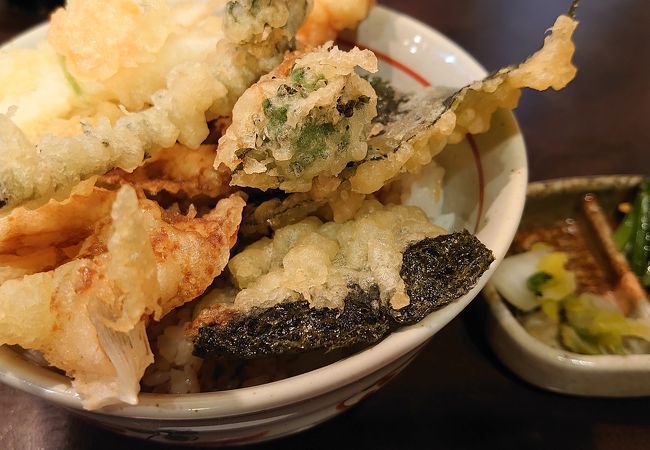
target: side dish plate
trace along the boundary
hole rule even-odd
[[[650,355],[598,355],[594,356],[578,354],[548,346],[530,335],[514,316],[494,287],[489,282],[483,292],[487,300],[490,312],[488,331],[488,337],[494,351],[506,366],[527,382],[542,388],[561,393],[584,396],[613,397],[637,397],[650,395]],[[579,177],[532,183],[528,186],[528,199],[522,220],[522,227],[531,224],[541,225],[569,217],[573,214],[580,198],[588,192],[596,193],[604,208],[613,209],[617,202],[625,198],[626,194],[640,182],[641,176],[600,176],[596,177]]]

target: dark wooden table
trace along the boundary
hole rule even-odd
[[[538,390],[516,379],[496,360],[485,343],[483,328],[484,306],[480,297],[460,316],[436,336],[417,359],[398,378],[375,395],[338,418],[299,435],[259,446],[263,449],[317,449],[346,448],[365,449],[428,448],[453,449],[650,449],[650,399],[612,400],[567,397]],[[576,36],[578,77],[564,92],[526,93],[517,112],[527,142],[532,180],[574,175],[647,172],[650,167],[650,3],[646,0],[583,1],[579,14],[581,24]],[[385,4],[428,23],[455,40],[490,70],[520,59],[538,47],[542,33],[567,6],[569,0],[383,0]],[[68,413],[33,397],[0,385],[0,449],[151,449],[164,447],[123,438],[89,426]],[[13,10],[5,0],[0,0],[0,42],[44,19],[45,15]]]

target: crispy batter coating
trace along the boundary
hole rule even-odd
[[[51,17],[50,28],[50,42],[66,59],[68,68],[75,76],[100,81],[115,75],[121,67],[133,67],[140,64],[153,61],[156,53],[160,50],[171,33],[173,24],[170,5],[164,0],[139,1],[135,0],[86,0],[67,3],[67,7],[58,9]]]
[[[280,69],[265,76],[243,94],[233,109],[233,122],[219,142],[219,148],[215,166],[222,163],[233,170],[233,184],[263,189],[278,188],[291,192],[303,192],[311,190],[313,178],[319,175],[337,176],[349,162],[362,160],[367,154],[367,138],[372,119],[376,114],[376,96],[369,82],[355,73],[355,68],[359,66],[371,72],[377,72],[377,61],[372,52],[355,48],[346,53],[329,43],[294,60],[294,55],[289,55]]]
[[[369,140],[369,145],[374,151],[369,153],[365,161],[359,163],[350,179],[352,192],[367,194],[381,189],[389,180],[404,172],[416,173],[449,143],[457,143],[468,133],[478,134],[488,131],[492,115],[499,108],[512,109],[516,107],[523,88],[542,90],[552,88],[558,90],[566,86],[576,74],[576,69],[572,62],[575,47],[571,39],[578,22],[568,16],[560,16],[545,39],[544,47],[518,66],[504,68],[482,80],[474,82],[447,98],[441,97],[435,90],[423,91],[399,106],[398,114],[386,125],[383,132]]]
[[[376,1],[372,0],[357,0],[353,1],[341,0],[315,0],[313,10],[309,15],[306,22],[299,30],[297,36],[297,40],[306,48],[321,45],[330,40],[335,40],[338,34],[345,29],[354,29],[359,23],[365,19]]]
[[[141,197],[154,196],[163,192],[170,194],[171,201],[184,201],[205,200],[214,205],[217,199],[233,192],[229,185],[230,173],[224,168],[217,170],[213,168],[215,146],[202,146],[195,150],[179,145],[159,152],[132,173],[116,170],[96,179],[91,179],[77,186],[70,196],[62,200],[52,200],[33,209],[21,207],[16,208],[0,218],[0,255],[30,252],[35,249],[60,248],[77,245],[93,232],[97,223],[109,217],[116,192],[124,183],[134,187]]]
[[[205,197],[216,199],[232,191],[230,184],[230,171],[224,167],[214,168],[213,164],[216,153],[216,145],[203,145],[196,149],[192,149],[179,144],[168,149],[164,149],[159,151],[131,173],[119,169],[115,169],[104,176],[99,177],[98,185],[119,186],[126,183],[142,191],[148,196],[154,196],[162,192],[172,194],[175,199]]]
[[[12,207],[35,198],[49,197],[93,175],[103,174],[116,167],[131,171],[142,162],[146,154],[170,147],[177,141],[190,147],[198,147],[210,133],[206,121],[229,114],[236,100],[248,86],[279,63],[285,51],[291,48],[296,31],[310,10],[311,0],[234,0],[225,7],[224,36],[200,58],[180,59],[164,71],[164,85],[149,94],[144,109],[132,111],[125,109],[122,116],[112,120],[105,117],[95,117],[88,121],[81,118],[82,132],[68,136],[44,135],[35,146],[5,115],[0,115],[0,204]],[[84,6],[85,2],[73,2],[68,12],[55,15],[62,22],[52,30],[64,36],[56,49],[65,55],[65,45],[73,46],[70,55],[85,61],[86,49],[90,52],[99,51],[100,59],[92,58],[87,67],[77,67],[100,76],[111,76],[117,66],[125,65],[128,71],[132,55],[139,55],[135,61],[146,61],[159,44],[158,32],[151,24],[145,3],[128,0],[110,0],[112,14],[123,14],[126,18],[113,43],[111,35],[105,36],[97,21],[80,23],[97,12]],[[123,53],[116,52],[117,62],[104,53],[121,46],[121,41],[129,41]],[[96,40],[89,38],[80,43],[75,37],[77,33],[99,33]],[[140,43],[140,35],[152,32],[155,37]],[[160,6],[152,11],[165,17],[164,7]],[[175,50],[181,55],[194,54],[180,47]],[[124,79],[138,79],[132,73]],[[117,18],[111,26],[120,27]],[[93,43],[99,48],[85,48]],[[128,99],[119,98],[122,103],[129,103]],[[78,10],[79,14],[69,12]]]
[[[67,116],[73,108],[73,103],[76,96],[73,86],[69,83],[61,66],[60,58],[51,46],[43,43],[36,48],[32,49],[15,49],[11,51],[0,51],[0,113],[5,113],[11,109],[15,108],[12,119],[18,126],[30,136],[34,135],[38,136],[52,118]]]
[[[60,248],[77,244],[89,236],[93,231],[96,223],[109,216],[115,196],[115,192],[94,187],[94,179],[80,186],[67,198],[61,201],[51,200],[38,208],[32,209],[20,207],[13,210],[7,215],[0,218],[0,255],[27,251],[31,249],[41,249],[49,247],[56,247]]]
[[[344,58],[336,50],[324,56],[324,48],[297,59],[289,74],[261,80],[244,94],[234,109],[233,123],[223,138],[216,162],[222,162],[233,169],[233,184],[264,189],[279,188],[287,192],[309,192],[315,203],[328,199],[335,221],[340,222],[351,219],[362,203],[365,195],[376,192],[401,174],[418,172],[449,143],[459,142],[468,133],[483,133],[489,129],[492,115],[499,108],[514,109],[524,87],[540,90],[551,88],[561,89],[573,79],[577,70],[571,61],[575,48],[571,39],[577,23],[572,17],[560,16],[545,40],[543,48],[519,65],[505,68],[450,95],[448,89],[432,88],[398,99],[380,98],[381,115],[376,117],[374,126],[370,126],[369,118],[375,117],[375,92],[371,96],[373,113],[357,114],[355,102],[350,109],[348,99],[340,100],[340,92],[329,96],[329,108],[336,102],[337,110],[343,117],[350,113],[349,119],[338,122],[322,112],[320,91],[331,88],[336,78],[324,74],[327,85],[305,93],[296,88],[294,78],[301,74],[303,66],[311,68],[305,61],[330,61],[336,71],[338,62],[355,61],[351,54]],[[314,108],[316,117],[323,120],[315,121],[310,110],[306,115],[302,103],[307,103]],[[362,132],[351,137],[348,131],[354,127]],[[355,146],[354,142],[363,142],[363,146]],[[314,69],[310,73],[321,73]]]
[[[214,297],[204,303],[187,331],[193,339],[195,354],[200,356],[250,359],[296,353],[317,349],[331,350],[375,343],[392,330],[419,322],[432,312],[460,298],[472,288],[494,259],[492,253],[467,231],[421,239],[404,247],[399,276],[406,286],[410,302],[406,305],[397,306],[382,301],[380,285],[372,284],[364,288],[351,281],[344,299],[340,305],[312,305],[301,296],[291,297],[274,304],[261,299],[253,308],[241,309],[241,305],[223,302],[222,295],[234,295],[226,289],[218,291]]]
[[[408,243],[442,234],[444,230],[430,223],[425,214],[416,207],[397,205],[384,206],[373,199],[366,201],[353,220],[340,224],[329,222],[324,223],[314,217],[310,217],[296,224],[277,229],[272,239],[263,238],[247,247],[230,260],[228,267],[237,288],[241,289],[234,299],[235,308],[244,312],[254,307],[267,307],[287,299],[305,298],[312,306],[336,308],[340,307],[352,284],[368,289],[372,285],[377,285],[382,303],[389,303],[396,307],[405,306],[408,302],[404,285],[399,276],[402,254]]]
[[[8,280],[20,278],[26,275],[52,270],[60,265],[70,259],[69,252],[64,249],[53,247],[48,247],[43,249],[23,251],[18,254],[8,254],[0,255],[0,285]]]
[[[200,295],[220,272],[228,261],[230,247],[234,244],[244,203],[240,197],[235,196],[222,200],[213,211],[200,218],[192,218],[176,214],[166,214],[154,202],[137,199],[134,189],[125,185],[117,194],[108,219],[98,223],[93,234],[85,240],[76,258],[48,272],[42,272],[7,281],[0,285],[0,344],[15,344],[40,351],[51,364],[66,371],[88,409],[121,401],[129,403],[136,403],[140,379],[146,367],[152,360],[144,329],[143,317],[150,315],[158,319],[174,308]]]

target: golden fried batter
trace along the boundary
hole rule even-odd
[[[114,0],[113,1],[71,2],[66,10],[55,14],[51,39],[56,48],[80,79],[85,76],[92,77],[91,86],[122,74],[121,82],[130,84],[153,76],[155,89],[147,85],[136,98],[129,98],[130,89],[116,89],[119,100],[108,94],[108,99],[118,106],[122,115],[116,118],[101,116],[89,118],[79,117],[82,129],[73,135],[61,136],[46,134],[34,142],[5,114],[0,115],[0,206],[14,207],[33,199],[49,198],[94,175],[101,175],[116,167],[131,171],[140,164],[146,155],[179,142],[193,148],[198,147],[209,135],[208,120],[229,115],[237,98],[263,74],[273,69],[292,45],[297,30],[310,10],[311,0],[232,0],[225,9],[223,17],[223,32],[194,49],[196,42],[202,40],[202,36],[190,36],[176,47],[166,50],[166,44],[173,40],[175,27],[168,24],[174,16],[167,2],[157,1]],[[97,11],[110,16],[110,27],[97,26]],[[90,100],[95,103],[107,100],[98,94]],[[209,8],[204,14],[214,15],[214,11]],[[180,20],[189,15],[183,14],[173,20]],[[156,67],[148,71],[148,64]],[[140,74],[140,65],[146,66]],[[81,103],[89,99],[81,97]]]
[[[117,194],[109,218],[98,223],[93,234],[85,241],[77,258],[52,270],[7,281],[0,286],[0,344],[13,344],[40,351],[51,364],[65,371],[73,380],[73,385],[82,398],[85,408],[95,408],[120,401],[136,403],[140,377],[152,359],[145,334],[143,318],[149,315],[159,319],[174,308],[201,295],[228,262],[230,248],[235,242],[244,202],[242,198],[234,196],[220,201],[214,210],[200,218],[191,218],[175,215],[172,221],[156,203],[138,198],[133,189],[125,185]]]
[[[7,215],[0,218],[0,254],[10,254],[31,249],[40,249],[48,247],[63,247],[76,244],[82,241],[92,233],[96,223],[109,216],[115,196],[115,192],[95,187],[93,179],[89,182],[79,186],[67,199],[60,201],[52,200],[36,209],[16,208]]]
[[[345,0],[315,0],[313,9],[309,15],[307,20],[299,30],[297,35],[297,39],[304,47],[311,47],[321,45],[330,40],[335,40],[338,34],[345,29],[354,29],[360,22],[366,18],[375,2],[374,0],[357,0],[353,1]]]
[[[416,173],[449,143],[458,143],[468,133],[479,134],[489,130],[492,115],[499,108],[511,110],[516,107],[523,88],[542,90],[552,88],[558,90],[567,85],[577,73],[572,61],[575,47],[571,39],[578,22],[567,16],[560,16],[545,39],[544,46],[524,62],[514,67],[507,67],[484,79],[474,82],[447,98],[435,99],[435,91],[433,96],[425,91],[412,97],[409,101],[401,105],[397,118],[388,124],[383,132],[369,140],[369,147],[375,150],[363,162],[359,163],[354,174],[350,179],[352,192],[366,194],[378,191],[390,180],[403,172]]]
[[[240,97],[233,110],[233,123],[220,140],[215,167],[222,163],[233,170],[233,185],[249,186],[261,189],[279,188],[289,192],[306,192],[312,188],[312,180],[319,175],[337,176],[349,162],[362,160],[367,154],[367,138],[373,117],[377,114],[376,107],[377,97],[369,82],[355,73],[356,66],[372,72],[377,72],[377,59],[371,51],[355,48],[346,53],[330,43],[295,59],[295,55],[289,55],[280,69],[263,77]]]
[[[224,167],[214,169],[213,165],[217,150],[215,145],[203,145],[196,149],[191,149],[185,146],[178,144],[173,147],[159,151],[131,173],[118,169],[114,170],[99,178],[99,185],[118,186],[126,183],[145,193],[149,196],[154,196],[162,192],[172,194],[176,198],[190,198],[201,197],[218,198],[232,191],[229,185],[230,181],[230,171]]]

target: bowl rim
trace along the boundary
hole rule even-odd
[[[372,347],[323,367],[285,379],[258,386],[225,391],[190,394],[163,394],[139,393],[139,404],[111,406],[89,412],[104,415],[162,420],[194,419],[236,416],[275,409],[322,395],[355,382],[376,372],[415,348],[422,345],[451,320],[478,294],[503,257],[516,231],[518,218],[510,230],[504,230],[491,245],[496,259],[469,293],[454,302],[428,316],[419,323],[394,332]],[[0,348],[0,380],[9,385],[34,394],[61,405],[76,410],[82,410],[80,398],[71,387],[66,377],[44,368],[35,369],[34,365],[25,361],[6,346]],[[370,13],[377,18],[397,22],[427,36],[456,55],[463,66],[477,79],[487,75],[487,71],[464,49],[435,29],[414,18],[378,4]],[[520,218],[523,211],[528,173],[525,145],[514,115],[508,112],[521,141],[521,152],[517,154],[521,161],[522,171],[514,177],[515,194],[511,200],[511,210]],[[5,44],[4,48],[23,45],[25,41],[44,36],[48,25],[42,23]],[[13,364],[17,370],[7,371],[8,364]],[[21,360],[30,366],[21,365]]]

